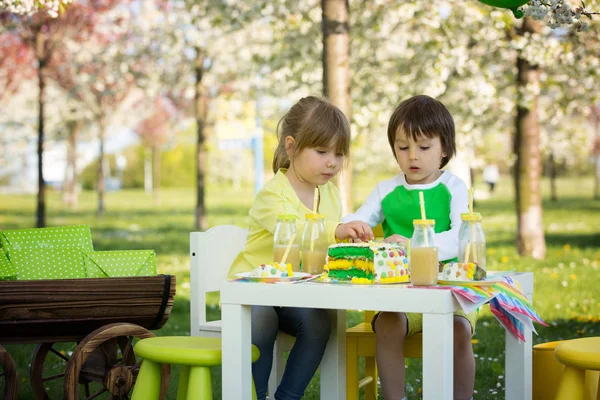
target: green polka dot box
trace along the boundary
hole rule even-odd
[[[141,276],[156,276],[156,258],[154,250],[102,251],[94,251],[90,229],[87,225],[68,226],[4,231],[0,233],[0,242],[3,246],[0,250],[0,280],[29,280],[118,277]]]

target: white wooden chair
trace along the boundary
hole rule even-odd
[[[190,296],[191,336],[221,337],[221,321],[206,321],[206,293],[220,291],[222,283],[226,282],[229,270],[234,260],[246,244],[247,230],[231,225],[220,225],[203,232],[191,232],[190,237]],[[272,398],[280,381],[285,368],[284,353],[290,351],[294,343],[295,338],[280,331],[275,342],[272,371],[269,380],[268,391]]]

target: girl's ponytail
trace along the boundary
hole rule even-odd
[[[274,174],[281,168],[289,168],[290,164],[290,159],[287,154],[285,147],[285,138],[279,141],[278,145],[274,153],[273,161],[272,166]]]
[[[281,168],[289,168],[291,162],[286,150],[285,145],[285,141],[286,137],[292,133],[284,131],[284,126],[286,123],[286,118],[289,114],[289,112],[282,117],[278,123],[276,128],[276,132],[278,139],[278,144],[275,150],[272,164],[273,172],[276,173]]]

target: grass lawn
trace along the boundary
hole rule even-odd
[[[534,343],[570,338],[599,335],[600,299],[596,284],[600,262],[600,201],[591,200],[592,178],[565,178],[558,181],[558,201],[552,203],[547,192],[549,182],[543,182],[544,196],[544,226],[546,234],[547,254],[543,261],[519,257],[514,246],[516,223],[512,185],[509,178],[501,180],[493,197],[476,202],[476,210],[484,215],[484,228],[488,242],[488,269],[530,271],[535,273],[535,292],[534,305],[542,317],[550,324],[548,328],[537,326],[539,336],[534,336]],[[105,202],[107,211],[103,217],[95,217],[96,195],[92,192],[82,192],[79,209],[73,211],[62,205],[59,193],[48,193],[48,226],[90,224],[95,250],[156,249],[159,272],[177,275],[177,295],[174,308],[168,323],[156,334],[163,335],[188,335],[190,327],[189,314],[189,233],[193,228],[194,191],[190,189],[161,190],[161,203],[155,203],[152,197],[140,191],[125,191],[106,194]],[[473,343],[477,360],[476,399],[504,398],[504,332],[485,306],[481,313]],[[252,187],[233,188],[224,186],[209,186],[207,193],[208,222],[211,226],[221,224],[246,225],[246,216],[253,197]],[[1,195],[0,200],[0,230],[33,227],[35,222],[35,196]],[[28,369],[33,345],[11,345],[6,347],[18,365],[19,381],[19,400],[32,399]],[[420,360],[408,360],[407,393],[410,399],[421,398]],[[364,177],[355,181],[355,205],[359,205],[372,188],[373,177]],[[318,374],[313,380],[304,399],[319,399]],[[220,398],[220,370],[214,369],[214,398]],[[360,312],[348,311],[348,324],[355,324],[361,317]],[[218,315],[217,300],[213,298],[215,305],[210,311],[212,315]],[[53,398],[61,398],[57,388],[52,390]],[[174,383],[171,388],[169,398],[175,399]],[[482,185],[476,189],[486,191]]]

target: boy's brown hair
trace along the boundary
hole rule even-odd
[[[345,156],[349,154],[350,142],[350,124],[342,111],[324,98],[309,96],[301,99],[282,117],[277,126],[277,133],[279,142],[274,154],[272,168],[275,173],[281,168],[289,168],[290,161],[285,148],[285,137],[290,136],[296,140],[294,150],[297,154],[306,148],[329,147],[333,141],[336,146],[336,151]]]
[[[439,101],[425,95],[419,95],[410,98],[400,103],[391,116],[388,126],[388,140],[395,158],[396,156],[395,145],[396,133],[401,129],[408,137],[415,141],[422,137],[432,138],[439,137],[441,142],[442,149],[446,156],[442,158],[440,168],[445,167],[456,152],[455,135],[455,126],[452,116],[446,107]]]

